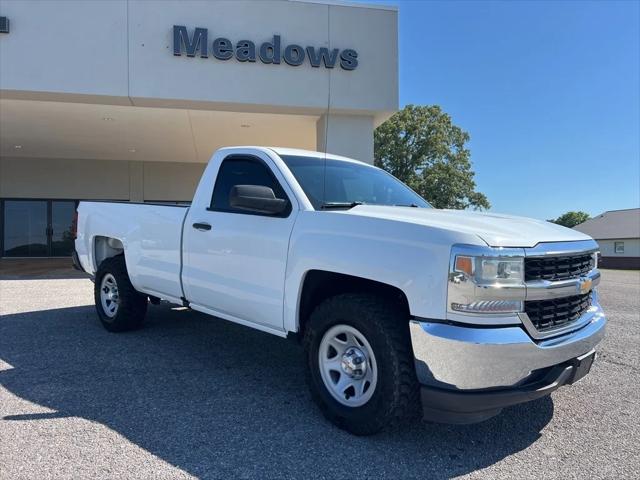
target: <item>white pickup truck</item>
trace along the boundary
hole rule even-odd
[[[504,215],[435,209],[404,184],[380,169],[351,159],[314,152],[277,148],[237,147],[218,150],[207,165],[190,207],[118,202],[81,202],[78,208],[78,225],[73,264],[94,277],[96,307],[100,320],[108,331],[130,330],[141,326],[149,303],[164,300],[282,337],[303,341],[311,394],[327,418],[354,434],[371,434],[421,411],[428,418],[451,422],[476,422],[498,414],[503,407],[539,398],[586,375],[595,357],[594,347],[603,339],[606,320],[597,298],[597,244],[585,234],[547,222]]]

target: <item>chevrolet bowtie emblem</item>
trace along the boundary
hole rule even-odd
[[[592,280],[587,278],[583,278],[582,280],[581,278],[578,284],[578,290],[580,294],[583,294],[587,293],[591,290],[592,286]]]

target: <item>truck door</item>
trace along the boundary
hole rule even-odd
[[[268,329],[283,330],[284,283],[289,241],[298,209],[297,200],[268,155],[257,156],[232,154],[224,158],[220,165],[209,204],[205,206],[200,202],[192,207],[185,223],[183,249],[183,278],[185,294],[192,308],[242,323],[249,323]],[[238,185],[267,187],[272,190],[275,198],[285,200],[288,206],[277,214],[268,214],[237,207],[237,202],[229,200]]]

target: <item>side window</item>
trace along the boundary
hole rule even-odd
[[[229,196],[234,185],[256,185],[269,187],[273,190],[276,198],[284,199],[288,200],[288,197],[271,171],[263,162],[257,159],[238,157],[224,158],[218,173],[214,189],[210,206],[212,210],[247,214],[247,212],[230,207],[229,202]],[[284,216],[288,216],[289,211],[286,211]]]

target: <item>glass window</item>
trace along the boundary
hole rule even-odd
[[[246,158],[227,158],[223,162],[218,173],[210,206],[212,210],[242,213],[247,214],[247,211],[230,208],[229,199],[232,188],[237,185],[252,185],[265,186],[271,188],[277,198],[289,200],[284,191],[268,167],[258,159]],[[289,211],[285,211],[284,216],[288,216]]]
[[[620,241],[616,241],[615,243],[614,241],[614,249],[615,253],[618,253],[623,254],[624,252],[624,242]]]
[[[5,200],[0,202],[4,215],[4,224],[1,231],[4,249],[0,254],[7,257],[62,256],[70,256],[74,247],[73,228],[76,206],[76,201],[72,200]]]
[[[5,200],[4,205],[4,256],[13,257],[48,256],[48,226],[47,201],[36,200],[32,201],[18,200]]]
[[[76,208],[75,201],[51,201],[51,226],[50,230],[51,238],[51,256],[69,256],[73,253],[74,246],[73,225]]]
[[[354,203],[394,206],[413,206],[425,208],[431,207],[425,200],[393,176],[382,170],[361,163],[339,160],[325,159],[321,157],[290,156],[285,155],[281,157],[294,175],[315,209],[325,208],[342,204],[348,205]]]

